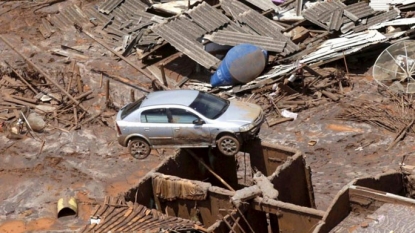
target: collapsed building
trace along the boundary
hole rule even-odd
[[[155,13],[148,2],[127,0],[123,1],[109,1],[92,5],[71,5],[45,16],[38,28],[45,40],[57,34],[85,37],[72,43],[62,43],[46,52],[68,58],[64,65],[71,70],[71,77],[55,75],[69,95],[65,98],[45,96],[50,91],[43,87],[54,84],[50,80],[36,82],[38,77],[28,72],[21,74],[16,67],[1,82],[11,88],[24,82],[30,88],[21,96],[12,95],[1,99],[12,108],[23,105],[33,108],[61,104],[59,116],[48,111],[49,122],[68,130],[75,130],[97,119],[106,122],[112,116],[103,110],[93,114],[74,103],[88,99],[94,93],[78,82],[94,72],[109,78],[115,79],[146,92],[154,88],[196,88],[232,97],[237,94],[251,93],[250,100],[264,103],[269,126],[284,122],[278,109],[289,109],[295,112],[330,101],[338,101],[343,95],[342,87],[349,83],[343,72],[323,66],[334,61],[344,59],[353,54],[412,38],[413,34],[411,12],[412,4],[398,2],[397,7],[385,12],[365,2],[321,2],[308,6],[299,1],[289,1],[277,7],[261,1],[246,1],[194,2],[178,15],[165,17]],[[235,160],[207,150],[182,150],[148,174],[137,186],[119,197],[106,199],[94,214],[94,218],[103,220],[98,224],[91,224],[84,227],[84,232],[148,230],[234,232],[336,232],[348,229],[359,231],[387,226],[389,230],[410,229],[411,221],[397,222],[394,218],[411,218],[413,201],[407,197],[411,192],[411,168],[403,167],[410,176],[403,176],[401,172],[386,173],[379,176],[354,180],[342,189],[333,201],[331,207],[324,211],[315,209],[313,187],[310,174],[302,153],[293,149],[257,142],[242,150],[250,158],[243,167],[249,163],[251,168],[241,175]],[[207,69],[209,75],[217,69],[226,48],[241,43],[251,43],[266,48],[270,53],[268,68],[261,77],[247,84],[213,89],[206,83],[182,75],[179,80],[167,76],[163,68],[176,59],[186,57],[198,64],[194,70]],[[107,54],[95,47],[85,46],[85,38],[99,43],[117,58],[126,62],[144,76],[148,77],[155,85],[121,77],[107,71],[94,70],[90,73],[81,73],[78,65],[98,54]],[[398,134],[407,126],[412,128],[411,119],[403,118],[399,125],[381,122],[376,123]],[[301,70],[305,73],[304,83],[287,85],[283,80]],[[296,10],[298,23],[292,24],[276,14],[285,10]],[[14,113],[1,111],[1,119],[13,119]],[[345,116],[356,115],[361,106],[353,106]],[[136,54],[144,64],[139,66],[126,58],[136,59],[131,54]],[[208,50],[213,43],[222,46],[220,50]],[[19,40],[12,40],[14,45],[9,47],[19,50]],[[379,109],[371,109],[374,116],[379,117]],[[42,77],[49,79],[49,74],[40,72]],[[359,56],[372,56],[376,53],[367,53]],[[273,96],[276,88],[283,91]],[[402,20],[390,21],[401,16]],[[374,119],[365,115],[358,119],[367,118]]]
[[[89,224],[80,232],[127,232],[131,231],[144,232],[297,232],[368,232],[389,230],[398,232],[405,231],[413,225],[411,219],[415,202],[412,198],[413,188],[412,178],[414,170],[414,166],[404,166],[402,171],[384,173],[376,177],[359,178],[350,182],[337,194],[326,211],[316,210],[310,168],[306,165],[303,154],[297,150],[256,140],[238,154],[246,166],[239,167],[235,158],[222,155],[214,150],[204,149],[183,149],[173,156],[168,158],[144,177],[136,186],[120,196],[106,199],[93,213],[93,217],[103,220],[98,224]]]

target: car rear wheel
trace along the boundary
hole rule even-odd
[[[225,155],[228,156],[233,156],[237,153],[238,153],[240,148],[240,144],[238,140],[234,137],[229,135],[224,135],[226,136],[222,136],[217,142],[217,145],[220,152]]]
[[[133,139],[129,142],[128,147],[130,153],[134,158],[139,159],[144,159],[148,157],[151,151],[150,145],[144,140],[139,138],[134,138],[136,139]]]

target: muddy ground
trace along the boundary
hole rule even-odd
[[[103,200],[106,195],[115,195],[126,191],[168,155],[174,154],[174,150],[162,151],[154,151],[146,160],[135,160],[127,153],[127,149],[118,145],[113,125],[113,115],[109,114],[105,125],[97,122],[82,126],[80,130],[68,131],[48,127],[44,133],[29,135],[20,140],[13,140],[0,133],[0,232],[13,232],[40,231],[50,229],[75,229],[87,223],[89,215],[95,204]],[[358,75],[350,75],[352,86],[347,89],[345,95],[339,103],[332,102],[300,112],[296,120],[271,127],[264,123],[259,136],[264,140],[300,149],[306,156],[307,165],[311,166],[317,209],[326,210],[332,199],[343,186],[358,177],[378,174],[393,169],[397,171],[404,155],[412,155],[414,138],[410,135],[391,150],[385,150],[396,135],[385,130],[366,124],[334,119],[342,109],[342,104],[359,99],[371,99],[375,102],[382,101],[377,85],[369,75],[362,72]],[[94,69],[105,70],[140,82],[145,86],[150,86],[149,80],[127,65],[117,60],[104,49],[73,29],[56,33],[46,41],[37,30],[41,18],[77,1],[66,1],[33,11],[34,7],[39,7],[42,2],[25,3],[17,1],[0,3],[0,33],[34,62],[50,73],[67,68],[68,58],[51,55],[48,49],[64,44],[71,46],[87,46],[89,59],[79,63],[86,89],[93,90],[95,96],[86,103],[92,111],[100,111],[103,107],[103,88],[100,84],[100,75],[90,71]],[[79,203],[79,218],[56,219],[56,202],[63,196],[75,196]],[[130,87],[116,82],[111,82],[111,97],[114,108],[107,111],[113,114],[116,108],[128,103]],[[18,69],[27,69],[25,61],[0,41],[1,56],[0,61],[2,69],[6,68],[2,62],[7,61]],[[410,164],[415,162],[412,156],[408,156],[404,163]],[[136,90],[136,97],[142,96],[144,92]],[[93,1],[83,1],[83,4],[93,4]],[[130,57],[132,61],[138,62],[136,57]],[[316,141],[315,145],[309,145],[309,141]]]

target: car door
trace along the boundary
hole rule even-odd
[[[150,141],[153,146],[166,145],[170,145],[174,144],[172,128],[168,120],[167,111],[166,113],[166,108],[155,108],[151,109],[145,110],[141,113],[140,119],[142,127],[142,132]]]
[[[208,124],[195,124],[194,121],[200,117],[190,111],[182,108],[169,108],[168,113],[171,118],[170,121],[172,126],[174,141],[177,145],[183,146],[202,147],[209,146],[212,141],[210,133],[210,128]]]

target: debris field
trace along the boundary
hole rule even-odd
[[[278,4],[264,0],[257,1],[215,0],[202,1],[88,0],[5,1],[0,3],[0,47],[2,56],[0,62],[0,180],[3,190],[0,194],[0,232],[17,232],[59,230],[79,230],[89,223],[97,206],[121,205],[124,212],[131,203],[120,197],[137,185],[145,175],[167,158],[176,154],[177,150],[163,149],[154,150],[146,160],[135,160],[117,143],[114,123],[115,115],[121,107],[153,91],[171,89],[195,89],[209,92],[227,99],[237,99],[258,104],[263,108],[266,118],[259,135],[262,141],[291,147],[302,152],[307,165],[310,169],[316,210],[325,212],[338,192],[354,179],[400,170],[400,165],[413,164],[414,104],[410,83],[396,82],[384,84],[375,73],[391,60],[376,66],[378,56],[390,46],[402,44],[410,59],[415,23],[413,11],[415,4],[407,1],[317,1],[289,0]],[[240,44],[252,44],[267,51],[266,67],[261,74],[248,82],[212,87],[208,80],[219,69],[228,49]],[[74,196],[78,204],[78,218],[57,218],[56,206],[59,198]],[[237,179],[250,186],[253,180],[246,180],[242,165],[246,165],[245,157],[238,155],[235,159],[239,165]],[[150,213],[154,221],[160,214],[140,203],[141,211]],[[168,6],[169,1],[179,5],[175,7]],[[193,222],[184,221],[191,228]]]

